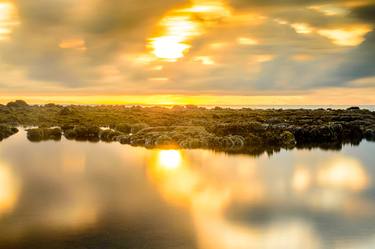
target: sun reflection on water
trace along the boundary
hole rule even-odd
[[[360,162],[352,158],[342,157],[337,157],[329,161],[325,164],[318,170],[317,177],[318,183],[323,187],[327,187],[331,188],[357,192],[362,191],[367,188],[369,184],[369,180],[366,172]]]
[[[179,151],[175,150],[163,150],[161,151],[160,151],[158,156],[159,164],[160,166],[166,169],[177,169],[180,165],[181,167],[182,159],[181,154]]]
[[[8,213],[9,212],[13,209],[17,202],[20,188],[17,179],[12,172],[9,167],[0,162],[0,217],[4,214]]]
[[[353,158],[344,156],[335,157],[312,164],[306,161],[299,162],[290,172],[266,173],[264,165],[259,164],[260,160],[244,157],[231,158],[224,155],[216,155],[214,161],[208,151],[201,151],[194,153],[175,150],[162,150],[154,152],[154,159],[150,161],[147,172],[151,180],[156,186],[164,198],[170,203],[188,208],[191,212],[196,230],[199,248],[209,249],[246,248],[274,248],[277,244],[284,248],[302,248],[306,243],[310,245],[304,248],[321,248],[321,240],[317,232],[307,220],[295,218],[282,221],[275,221],[271,220],[263,226],[251,225],[247,223],[242,224],[235,222],[228,218],[227,211],[233,202],[247,203],[249,209],[260,204],[266,207],[289,201],[291,197],[288,192],[279,192],[270,186],[278,182],[283,182],[290,185],[293,191],[299,194],[295,196],[302,205],[306,205],[316,212],[332,210],[343,216],[351,211],[351,215],[356,215],[353,210],[363,209],[369,203],[364,203],[355,196],[355,192],[364,191],[370,182],[362,163]],[[362,204],[348,206],[355,199]],[[204,161],[204,165],[199,164]]]

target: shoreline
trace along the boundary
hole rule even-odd
[[[41,106],[29,105],[23,101],[14,101],[5,106],[0,104],[0,140],[13,135],[11,130],[18,126],[39,128],[27,129],[27,136],[30,141],[37,142],[47,140],[59,140],[63,136],[70,140],[116,142],[149,148],[206,149],[231,153],[240,153],[258,155],[265,152],[272,153],[281,149],[306,148],[316,148],[338,150],[345,144],[359,144],[362,140],[375,141],[375,112],[357,107],[342,109],[254,109],[247,108],[235,109],[216,107],[212,109],[193,106],[178,106],[170,108],[157,107],[123,106],[64,106],[49,104]]]

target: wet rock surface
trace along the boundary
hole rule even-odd
[[[97,141],[116,142],[150,148],[206,148],[233,153],[259,154],[263,152],[271,153],[282,148],[291,149],[295,147],[300,148],[310,148],[319,147],[325,149],[340,149],[345,143],[358,144],[363,140],[375,141],[375,112],[355,107],[340,110],[326,109],[309,110],[305,109],[273,109],[261,110],[246,108],[241,109],[217,108],[210,109],[192,106],[181,106],[170,108],[157,107],[95,106],[63,106],[52,104],[37,106],[18,101],[0,108],[0,122],[4,127],[19,126],[37,126],[46,128],[28,129],[28,138],[33,141],[54,140],[60,139],[62,135],[69,139],[84,141]]]
[[[35,128],[31,129],[27,129],[27,139],[33,142],[37,142],[49,140],[53,140],[57,141],[61,140],[62,132],[60,128]]]
[[[0,124],[0,141],[2,141],[2,140],[7,138],[17,133],[18,131],[18,129],[14,127],[9,126]]]

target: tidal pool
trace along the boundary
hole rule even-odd
[[[218,249],[281,248],[285,249],[316,248],[375,248],[375,143],[363,142],[358,147],[346,146],[340,151],[304,150],[282,151],[271,156],[265,154],[258,157],[243,155],[231,155],[205,150],[150,150],[112,143],[96,143],[69,141],[32,143],[27,140],[25,132],[21,132],[0,143],[0,249],[93,249],[142,248],[158,249],[181,248]]]

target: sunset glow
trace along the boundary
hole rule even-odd
[[[0,83],[1,102],[18,97],[27,99],[34,103],[46,102],[100,104],[139,104],[152,105],[169,104],[232,105],[319,104],[321,100],[329,104],[365,105],[374,103],[375,82],[357,83],[373,77],[373,57],[374,24],[371,16],[370,1],[336,1],[303,3],[295,1],[282,2],[272,1],[266,4],[233,0],[191,0],[183,3],[173,2],[153,3],[146,8],[135,6],[125,0],[118,6],[112,1],[98,0],[90,3],[85,0],[71,1],[62,1],[55,5],[42,1],[25,2],[5,0],[0,2],[0,68],[2,79]],[[62,13],[70,18],[63,18],[57,13]]]
[[[160,166],[166,169],[175,169],[181,166],[182,160],[180,152],[176,150],[164,150],[159,152],[158,158]]]
[[[229,15],[229,13],[221,1],[217,0],[218,1],[195,1],[191,7],[189,8],[176,9],[160,21],[159,26],[161,32],[160,36],[154,37],[149,39],[149,46],[152,50],[152,53],[157,57],[169,61],[175,61],[180,58],[184,57],[184,55],[191,47],[190,42],[191,44],[192,39],[206,32],[204,23],[196,19],[197,15],[200,18],[204,18],[204,21],[211,21]]]
[[[12,2],[8,1],[4,1],[4,2],[0,1],[0,41],[2,40],[9,39],[12,32],[12,29],[19,24],[18,20],[17,19],[17,15],[15,7]]]

